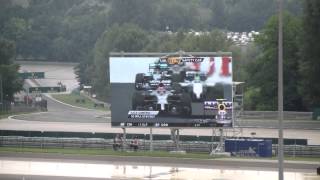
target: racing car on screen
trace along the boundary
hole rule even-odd
[[[183,88],[187,90],[187,92],[189,92],[191,96],[193,101],[204,101],[206,97],[207,89],[210,87],[212,87],[216,84],[212,83],[211,84],[206,82],[207,77],[206,73],[198,71],[187,71],[186,74],[185,78],[183,82],[179,83],[182,87]]]
[[[164,84],[166,86],[170,86],[171,84],[171,76],[172,75],[168,74],[168,67],[166,63],[162,63],[159,62],[155,63],[149,64],[149,72],[147,73],[140,73],[136,74],[135,81],[135,89],[138,90],[143,90],[156,89],[160,83]]]
[[[163,57],[159,59],[159,62],[164,63],[166,63],[168,67],[168,71],[167,69],[168,74],[171,74],[171,78],[173,82],[182,82],[186,76],[186,72],[192,70],[199,70],[200,66],[200,64],[203,60],[204,59],[199,57],[195,57],[191,56],[193,57]]]
[[[161,83],[156,90],[136,91],[132,98],[132,110],[153,111],[159,111],[159,115],[172,115],[191,116],[191,99],[188,93],[184,93],[179,89],[179,85],[173,84],[171,89],[165,86]]]
[[[225,99],[216,99],[216,101],[204,101],[204,109],[206,110],[210,110],[214,112],[214,119],[216,120],[217,126],[228,126],[232,124],[232,102]]]

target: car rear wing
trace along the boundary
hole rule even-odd
[[[156,69],[158,66],[160,69],[161,70],[167,70],[169,68],[167,64],[163,63],[151,63],[153,64],[149,64],[149,69]]]
[[[231,110],[232,108],[232,102],[230,101],[225,101],[221,102],[217,101],[204,101],[203,103],[205,111],[206,110],[217,110],[221,109],[221,106],[223,106],[223,110]]]

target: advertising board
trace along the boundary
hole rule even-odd
[[[19,77],[21,77],[23,79],[44,79],[45,75],[45,72],[21,72],[20,74],[19,72]]]
[[[143,52],[141,56],[111,56],[109,60],[110,66],[111,100],[112,126],[131,127],[233,127],[232,79],[232,59],[231,55],[224,56],[214,55],[201,55],[193,56],[191,52],[189,55],[143,56]]]

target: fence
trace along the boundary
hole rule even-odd
[[[0,103],[0,115],[2,113],[6,113],[11,111],[11,106],[12,106],[10,101],[3,100],[5,101],[1,102]]]
[[[111,149],[113,145],[113,139],[93,138],[61,138],[39,137],[31,137],[9,136],[0,136],[0,147],[7,147],[30,148],[77,148],[100,149]],[[212,147],[212,143],[204,142],[182,142],[178,144],[180,148],[188,152],[207,152],[209,153]],[[153,145],[155,149],[159,150],[168,151],[176,150],[176,145],[171,141],[166,141],[161,140],[159,141],[153,141]],[[145,139],[139,139],[139,150],[149,150],[150,145],[150,141]],[[127,145],[131,144],[130,143],[131,139],[127,139]]]
[[[112,149],[113,139],[95,138],[66,138],[44,137],[33,137],[11,136],[0,136],[0,147],[12,147],[25,148],[29,147],[38,148],[76,148],[99,149]],[[320,157],[320,146],[300,145],[285,145],[284,152],[285,156],[302,157]],[[210,153],[212,149],[218,145],[218,142],[189,141],[181,141],[179,144],[180,149],[189,152],[195,152]],[[176,145],[170,140],[157,140],[153,142],[153,147],[158,150],[169,151],[176,150]],[[142,150],[148,151],[150,146],[150,141],[146,139],[139,139],[139,149]],[[274,155],[277,155],[277,145],[273,145],[272,150]],[[132,139],[127,139],[127,145],[131,140]]]
[[[42,109],[35,105],[22,103],[12,103],[8,101],[4,101],[4,103],[2,104],[0,104],[0,114],[3,113],[10,113],[15,114],[13,113],[28,112],[34,112]]]
[[[241,118],[246,119],[277,119],[278,117],[278,112],[276,111],[245,111],[241,112]],[[313,113],[311,112],[302,112],[288,111],[284,111],[284,119],[293,120],[297,119],[302,120],[311,120],[312,118]]]

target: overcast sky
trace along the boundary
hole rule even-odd
[[[110,57],[110,82],[113,83],[134,83],[135,79],[135,75],[138,73],[148,73],[149,71],[149,64],[156,62],[158,59],[158,57]],[[206,82],[209,83],[219,83],[217,82],[231,84],[232,82],[232,76],[224,77],[220,75],[221,71],[222,58],[220,57],[214,57],[215,70],[213,75],[209,77],[208,78]],[[201,71],[205,72],[209,72],[210,62],[210,58],[208,57],[204,57],[204,61],[202,62],[200,67]],[[230,73],[232,74],[232,63],[229,64]]]

